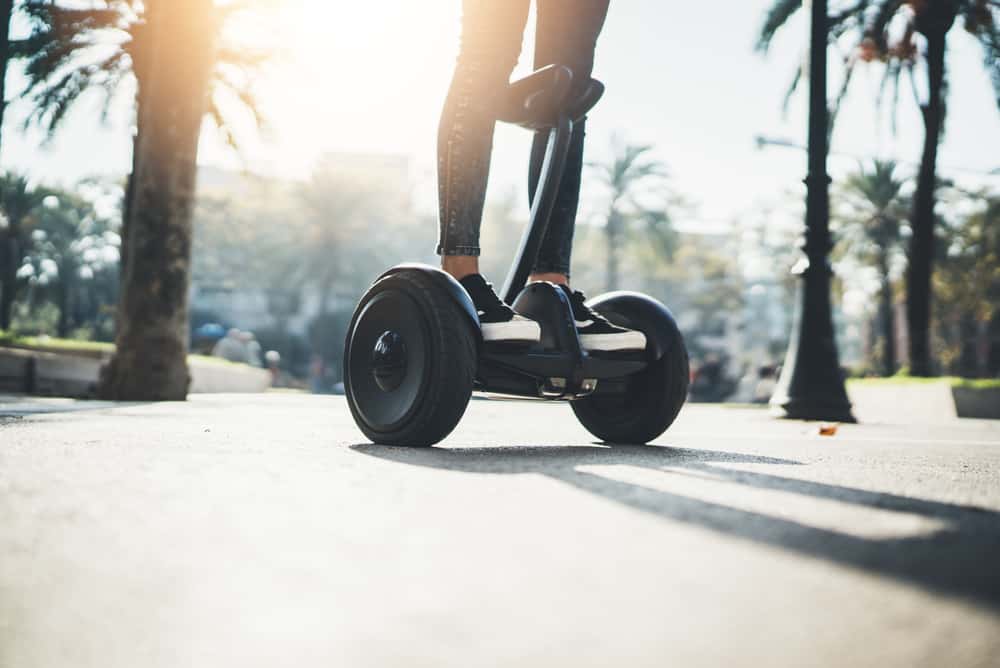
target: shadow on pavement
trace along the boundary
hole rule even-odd
[[[932,592],[956,596],[997,610],[1000,606],[1000,513],[979,507],[944,503],[935,501],[728,468],[724,464],[758,464],[803,465],[791,460],[728,452],[653,446],[521,446],[478,448],[404,448],[359,444],[350,449],[365,455],[410,465],[481,474],[512,474],[531,473],[547,475],[576,488],[659,517],[704,528],[738,538],[777,547],[905,582]],[[592,465],[624,465],[663,471],[664,475],[684,474],[678,468],[738,485],[795,494],[869,508],[916,515],[940,521],[943,527],[930,533],[900,538],[867,538],[786,519],[622,481],[580,469]]]

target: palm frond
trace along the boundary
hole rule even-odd
[[[803,67],[796,68],[794,76],[783,97],[781,108],[783,117],[787,117],[788,111],[790,107],[792,97],[793,97],[802,79],[803,73]]]
[[[902,67],[902,61],[894,59],[887,62],[876,93],[875,100],[876,111],[879,112],[883,109],[885,92],[887,87],[891,84],[892,88],[892,95],[890,105],[891,130],[894,136],[897,132],[897,117],[898,103],[899,83]]]
[[[117,95],[127,83],[135,85],[139,104],[148,63],[149,33],[144,14],[148,3],[143,0],[105,0],[101,6],[88,8],[63,4],[54,0],[25,0],[21,7],[31,29],[28,37],[11,43],[11,56],[23,60],[26,82],[20,96],[31,99],[33,107],[25,123],[43,126],[51,137],[75,102],[88,90],[99,90],[104,96],[101,118],[105,120]],[[235,148],[237,143],[226,114],[234,105],[219,103],[220,96],[251,114],[258,128],[263,127],[264,121],[252,87],[254,79],[271,55],[268,51],[216,43],[214,55],[211,103],[206,115],[219,127],[226,142]],[[240,0],[214,7],[210,20],[216,25],[216,40],[221,42],[224,22],[242,11],[269,5],[279,6],[279,0]]]
[[[833,134],[837,118],[847,94],[852,79],[856,64],[856,60],[852,58],[848,58],[845,65],[844,77],[839,90],[829,111],[828,138],[828,145],[830,145],[829,141]]]
[[[93,75],[89,68],[80,68],[70,70],[48,86],[34,95],[32,109],[23,124],[26,129],[34,124],[47,128],[50,133],[57,128],[74,102],[87,90]]]
[[[873,40],[882,54],[888,51],[888,25],[892,20],[901,7],[905,4],[905,0],[882,0],[878,5],[874,13],[865,30],[866,36]]]
[[[828,26],[830,41],[835,41],[851,29],[862,30],[867,12],[871,4],[871,0],[860,0],[856,3],[846,8],[840,12],[833,14],[828,17]]]
[[[208,107],[208,115],[220,133],[225,143],[234,150],[239,150],[239,144],[235,135],[231,124],[227,122],[225,114],[221,110],[220,106],[214,96],[210,96]]]
[[[775,34],[802,6],[802,0],[776,0],[767,12],[758,37],[756,50],[762,53],[766,53]]]

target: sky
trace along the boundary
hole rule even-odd
[[[673,188],[696,204],[680,224],[707,229],[729,229],[756,207],[800,194],[806,155],[797,149],[755,147],[757,134],[805,143],[806,95],[796,95],[785,117],[780,102],[806,47],[804,16],[787,27],[765,57],[752,50],[767,0],[744,0],[720,3],[667,0],[614,0],[599,44],[594,75],[607,84],[607,95],[589,117],[587,159],[597,161],[608,156],[613,134],[629,142],[653,144],[656,156],[667,164]],[[285,0],[275,12],[234,29],[234,38],[259,40],[279,47],[281,53],[256,84],[269,125],[259,136],[245,131],[243,154],[234,156],[211,130],[204,133],[199,157],[202,164],[289,178],[305,178],[319,158],[329,153],[392,153],[411,157],[418,204],[428,212],[434,211],[436,135],[438,120],[458,46],[461,0]],[[96,97],[79,106],[53,141],[46,143],[38,132],[21,130],[24,104],[12,104],[4,129],[2,167],[23,171],[42,181],[68,184],[87,176],[124,174],[130,166],[129,98],[124,96],[105,125],[100,124]],[[1000,185],[1000,176],[975,175],[1000,167],[1000,119],[978,45],[959,28],[953,30],[949,60],[951,91],[947,132],[940,154],[941,173],[974,184]],[[835,177],[856,166],[858,157],[892,158],[914,165],[919,158],[923,130],[909,90],[901,92],[898,130],[894,135],[886,118],[877,119],[872,102],[881,75],[877,65],[859,69],[834,135],[830,168]],[[489,197],[498,197],[514,190],[525,201],[526,162],[530,136],[522,129],[498,127]],[[837,85],[839,65],[831,56],[831,91]],[[517,72],[530,72],[530,57],[523,57]]]

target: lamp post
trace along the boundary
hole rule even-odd
[[[770,404],[774,413],[780,417],[854,422],[840,367],[832,319],[830,295],[830,278],[832,274],[828,257],[832,244],[829,228],[829,178],[826,167],[828,146],[827,67],[827,0],[812,0],[809,70],[810,87],[809,100],[808,161],[805,241],[803,247],[805,258],[792,270],[802,278],[799,313],[794,325],[782,372]]]

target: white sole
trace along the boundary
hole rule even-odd
[[[511,321],[499,323],[481,323],[482,339],[487,342],[508,341],[540,342],[540,327],[538,323],[532,320],[520,317],[516,317]]]
[[[610,352],[629,350],[644,350],[646,346],[646,337],[642,332],[632,330],[625,332],[610,334],[580,334],[581,346],[587,351]]]

